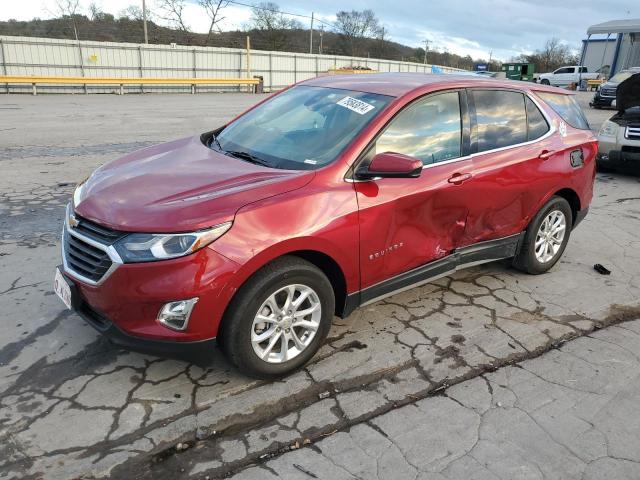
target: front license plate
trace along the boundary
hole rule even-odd
[[[58,268],[56,270],[54,281],[54,291],[60,298],[68,309],[72,309],[72,296],[70,287],[67,282]]]

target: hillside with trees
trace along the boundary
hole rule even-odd
[[[277,4],[269,2],[254,5],[249,23],[241,30],[223,31],[218,27],[224,16],[224,8],[229,4],[224,0],[198,0],[199,5],[211,21],[208,33],[197,33],[190,31],[183,18],[184,0],[160,0],[156,10],[147,13],[148,42],[152,44],[167,44],[174,43],[182,45],[245,48],[246,36],[250,36],[252,49],[309,53],[310,30],[297,18],[281,11]],[[22,36],[137,43],[144,43],[142,10],[136,6],[129,7],[116,16],[102,11],[94,4],[90,6],[88,14],[78,12],[78,0],[58,0],[58,18],[23,21],[12,20],[0,22],[0,35]],[[313,53],[367,57],[423,63],[425,59],[425,50],[404,45],[390,40],[388,31],[372,10],[336,12],[336,22],[329,24],[317,20],[314,30]],[[428,63],[467,69],[472,69],[474,64],[485,60],[458,55],[444,50],[430,50],[426,53]],[[493,69],[499,68],[494,62]]]

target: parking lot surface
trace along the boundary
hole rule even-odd
[[[557,434],[576,432],[578,420],[550,406],[534,416],[536,393],[546,392],[567,408],[563,395],[582,403],[581,395],[602,399],[638,397],[637,365],[638,325],[632,321],[640,316],[640,189],[637,176],[612,174],[598,175],[592,211],[572,236],[562,261],[545,275],[527,276],[500,262],[467,270],[357,310],[346,320],[336,320],[326,345],[305,369],[279,382],[256,382],[237,373],[216,350],[191,360],[162,358],[117,349],[65,308],[52,291],[53,271],[60,262],[59,236],[65,207],[76,184],[98,166],[136,148],[213,129],[263,97],[245,94],[147,95],[1,96],[0,104],[0,313],[0,478],[67,478],[111,476],[115,478],[219,477],[233,473],[250,478],[265,478],[272,471],[299,478],[319,476],[317,461],[359,478],[370,476],[340,467],[339,453],[355,441],[365,453],[384,450],[397,457],[397,466],[427,478],[458,478],[436,476],[439,456],[422,458],[420,468],[413,464],[392,427],[416,409],[431,412],[435,427],[466,446],[456,449],[457,468],[472,468],[471,446],[482,445],[484,459],[511,454],[515,439],[500,452],[492,448],[497,436],[525,434],[532,425],[555,417]],[[601,457],[598,469],[609,458],[628,458],[610,447],[605,456],[591,450],[602,428],[584,429],[584,444],[562,444],[576,456],[575,471]],[[576,375],[559,380],[552,372],[576,356],[575,347],[594,355],[575,367]],[[599,363],[621,367],[587,388],[588,369]],[[594,129],[613,112],[587,111]],[[640,451],[640,434],[632,429],[623,443]],[[600,421],[596,410],[578,415],[586,424]],[[616,336],[616,355],[603,347],[608,335]],[[612,271],[610,276],[599,275],[592,267],[599,262]],[[478,442],[478,424],[486,425],[487,443]],[[395,467],[378,478],[397,478]],[[589,338],[591,331],[618,324]],[[576,389],[555,389],[563,381]],[[441,444],[441,437],[429,437],[433,445]],[[262,465],[244,471],[253,461]],[[546,476],[535,471],[528,479]]]

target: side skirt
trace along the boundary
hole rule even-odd
[[[386,297],[415,287],[454,273],[455,271],[498,260],[514,257],[518,252],[526,232],[522,233],[499,239],[482,242],[454,250],[450,255],[413,269],[349,295],[347,297],[341,317],[345,318],[357,308],[374,302]]]

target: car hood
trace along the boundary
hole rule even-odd
[[[169,142],[131,153],[99,168],[81,185],[74,207],[77,214],[92,221],[117,230],[136,232],[181,232],[197,230],[233,219],[238,209],[252,202],[300,188],[313,179],[314,171],[279,170],[258,165],[217,152],[205,146],[198,136]]]
[[[619,112],[623,112],[631,107],[640,106],[640,73],[636,73],[622,82],[618,84],[616,95],[616,106]]]

